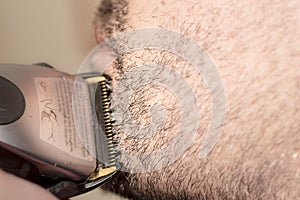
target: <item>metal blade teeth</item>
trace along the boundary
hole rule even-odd
[[[109,76],[105,75],[102,76],[106,79],[103,79],[98,83],[100,87],[101,91],[102,116],[104,125],[104,130],[106,135],[107,141],[108,155],[109,159],[108,163],[105,163],[105,167],[115,167],[116,165],[116,157],[117,153],[116,150],[116,146],[118,143],[115,139],[115,133],[113,130],[114,122],[111,117],[111,112],[112,114],[113,110],[111,107],[111,102],[110,95],[112,91],[111,86],[110,88],[111,79]]]

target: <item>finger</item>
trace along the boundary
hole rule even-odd
[[[58,200],[52,194],[48,192],[44,189],[39,186],[20,178],[13,175],[5,172],[0,169],[0,199],[13,200],[19,199],[26,200],[41,200],[39,199],[48,200]]]

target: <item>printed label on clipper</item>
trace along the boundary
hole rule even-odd
[[[91,154],[94,150],[94,143],[93,132],[91,111],[88,87],[86,83],[82,80],[76,80],[76,85],[74,80],[69,78],[35,78],[35,83],[38,95],[40,118],[40,138],[44,141],[58,148],[74,157],[90,161],[93,160],[93,155]]]

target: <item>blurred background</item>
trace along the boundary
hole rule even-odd
[[[59,70],[71,73],[75,73],[87,55],[96,45],[94,38],[93,21],[94,15],[101,0],[53,0],[49,1],[33,0],[19,1],[21,0],[0,0],[0,63],[6,63],[29,64],[40,62],[46,62]],[[72,199],[78,200],[107,199],[122,199],[110,193],[97,189],[92,192]]]
[[[10,63],[29,64],[39,62],[46,62],[61,70],[69,72],[75,72],[80,65],[84,58],[96,45],[94,38],[93,23],[93,18],[101,0],[53,0],[49,1],[31,0],[22,1],[18,0],[0,0],[0,63]]]

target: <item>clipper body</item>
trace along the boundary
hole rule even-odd
[[[41,66],[9,65],[0,65],[0,167],[4,170],[43,186],[58,197],[63,199],[83,193],[97,187],[117,172],[120,166],[116,161],[115,154],[115,143],[112,128],[112,121],[110,117],[109,86],[109,78],[101,74],[93,74],[71,75],[46,67]]]

